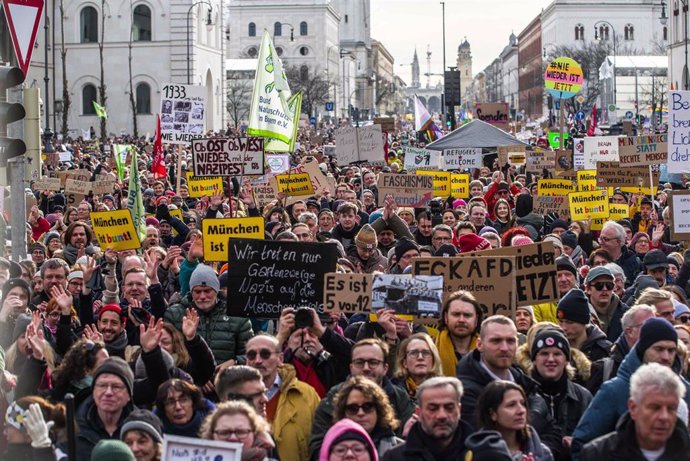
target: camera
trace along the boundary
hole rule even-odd
[[[427,210],[430,216],[431,216],[432,226],[435,226],[442,223],[442,214],[444,206],[441,199],[433,199],[429,202]]]
[[[313,327],[312,309],[308,307],[301,307],[296,309],[294,314],[295,318],[295,326],[297,329],[304,328],[309,328]]]

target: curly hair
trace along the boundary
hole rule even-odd
[[[95,368],[98,353],[101,349],[105,349],[105,345],[100,342],[96,342],[83,338],[72,345],[57,368],[52,375],[52,382],[55,395],[62,395],[69,388],[70,383],[78,381],[91,373]]]
[[[203,422],[199,431],[199,438],[207,440],[213,440],[213,433],[220,418],[227,415],[233,415],[240,414],[246,416],[249,421],[250,425],[255,436],[261,432],[269,433],[270,427],[264,418],[257,413],[253,407],[242,401],[227,401],[219,404],[214,411],[207,416]]]
[[[386,393],[375,383],[369,379],[362,376],[357,376],[349,379],[339,388],[333,399],[333,417],[335,422],[345,418],[345,408],[347,404],[348,397],[353,390],[356,390],[363,394],[365,398],[375,404],[377,415],[377,427],[382,428],[388,428],[395,430],[400,426],[400,422],[396,419],[394,410]]]

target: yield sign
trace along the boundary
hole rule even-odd
[[[2,5],[4,10],[13,44],[20,68],[26,77],[30,63],[37,32],[44,5],[44,0],[2,0]]]

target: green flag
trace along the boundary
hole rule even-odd
[[[103,119],[107,119],[107,115],[105,107],[104,107],[99,104],[94,100],[93,102],[93,106],[98,117]]]
[[[137,153],[135,149],[130,150],[132,154],[130,170],[127,207],[131,212],[134,225],[137,230],[140,242],[143,242],[146,237],[145,211],[142,194],[137,161]]]
[[[131,145],[124,145],[117,144],[113,145],[115,164],[116,164],[117,174],[120,181],[123,181],[125,176],[125,165],[127,154],[131,147]]]
[[[302,93],[300,92],[294,95],[288,100],[289,112],[290,115],[295,122],[293,124],[293,131],[292,131],[289,144],[277,139],[265,139],[265,151],[272,152],[284,152],[293,153],[295,150],[295,146],[298,124],[300,116],[302,103]]]

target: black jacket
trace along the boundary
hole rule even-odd
[[[446,456],[445,452],[439,452],[438,447],[431,447],[428,441],[428,437],[424,437],[419,424],[413,425],[408,435],[406,442],[391,449],[384,454],[381,461],[442,461],[461,460],[465,459],[465,455],[466,449],[464,441],[473,431],[472,427],[466,422],[461,419],[456,430],[456,435],[451,445],[445,451],[452,452],[451,456]],[[433,453],[438,452],[438,457]]]
[[[612,347],[610,356],[591,363],[591,372],[590,377],[585,386],[593,396],[604,382],[615,377],[620,366],[623,360],[630,350],[624,335],[621,335],[614,343]],[[607,366],[610,371],[606,373]],[[607,365],[607,361],[612,362]]]
[[[631,286],[642,269],[642,264],[634,251],[630,250],[627,246],[623,246],[621,256],[615,261],[624,271],[626,278],[625,286],[627,287]]]
[[[613,307],[613,311],[605,333],[607,338],[610,342],[614,342],[623,333],[622,322],[622,316],[629,308],[616,294],[612,294],[611,301],[607,307],[607,311]]]
[[[580,349],[592,362],[609,356],[611,351],[612,343],[607,338],[603,331],[593,324],[586,327],[587,334],[587,338]]]

